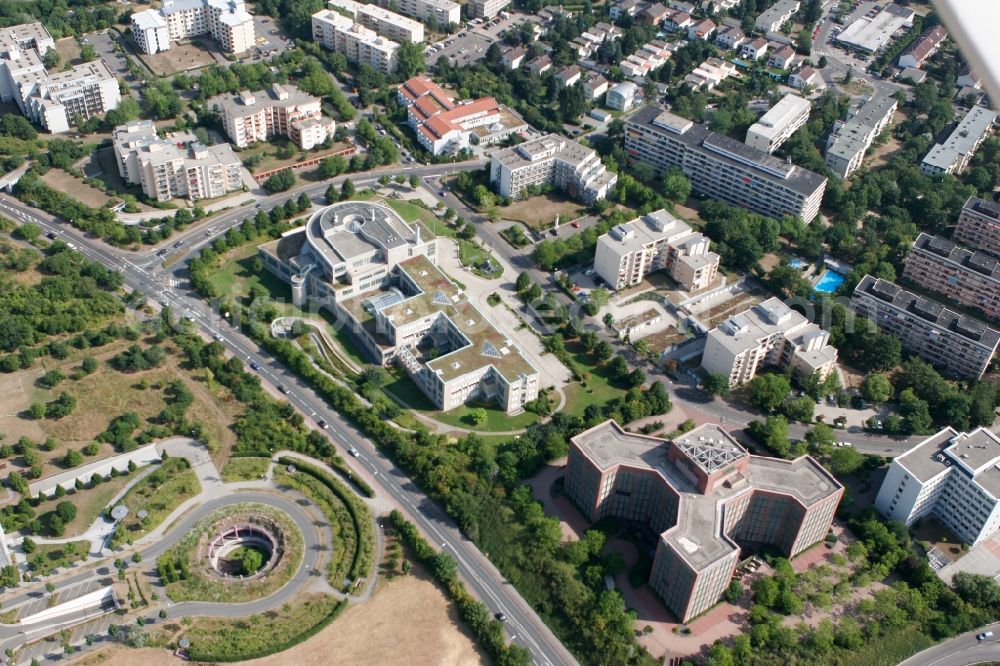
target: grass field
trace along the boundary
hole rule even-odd
[[[270,463],[270,459],[263,458],[239,457],[237,458],[231,458],[226,464],[221,473],[222,481],[229,482],[257,480],[267,473]]]
[[[611,400],[623,396],[626,391],[622,388],[614,385],[607,375],[606,365],[592,365],[593,361],[587,358],[585,353],[578,342],[571,342],[566,344],[566,349],[577,362],[578,367],[587,368],[589,375],[585,382],[573,382],[565,386],[566,404],[562,412],[572,416],[582,416],[588,404],[603,404]]]
[[[481,269],[480,267],[483,263],[492,258],[492,254],[472,242],[463,240],[458,240],[459,252],[459,258],[462,265],[471,269],[473,273],[480,277],[488,279],[495,279],[502,276],[502,271],[496,262],[491,262],[492,271],[488,272]]]
[[[65,567],[85,558],[91,545],[86,541],[76,541],[71,543],[73,552],[66,548],[67,544],[37,544],[35,552],[28,557],[30,563],[39,562],[43,564],[41,572],[45,573],[51,569]]]
[[[140,538],[160,524],[177,506],[200,492],[200,484],[195,473],[190,469],[186,460],[179,458],[168,458],[157,470],[140,481],[126,494],[121,503],[128,507],[130,513],[121,523],[127,538],[133,540]],[[137,516],[140,511],[144,511],[148,514],[142,520]]]
[[[97,519],[113,498],[130,482],[146,468],[141,468],[135,472],[126,476],[117,476],[93,488],[73,491],[65,497],[43,502],[36,508],[36,513],[40,515],[53,510],[59,502],[66,500],[71,501],[77,508],[77,513],[74,519],[65,526],[64,537],[73,537],[86,531]]]
[[[394,210],[406,221],[412,223],[418,221],[422,223],[425,231],[429,231],[434,236],[440,236],[455,237],[455,231],[446,224],[432,211],[414,202],[391,199],[384,199],[384,203]]]

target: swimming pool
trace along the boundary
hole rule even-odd
[[[840,285],[844,283],[846,276],[831,269],[826,269],[814,287],[815,292],[828,293],[834,293]]]
[[[790,260],[789,266],[794,269],[800,269],[804,268],[807,264],[801,259],[795,257]]]

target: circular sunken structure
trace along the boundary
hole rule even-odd
[[[285,550],[284,536],[280,528],[275,522],[263,515],[241,516],[238,520],[227,520],[216,524],[206,545],[205,554],[212,572],[223,579],[244,580],[253,579],[264,576],[280,562]],[[244,556],[252,550],[260,554],[260,566],[249,572],[245,570]]]

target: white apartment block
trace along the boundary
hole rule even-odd
[[[993,535],[1000,526],[1000,437],[984,427],[968,433],[959,432],[949,427],[938,432],[893,460],[876,497],[875,508],[890,520],[898,520],[910,527],[923,516],[934,515],[967,544],[974,545]]]
[[[986,138],[993,127],[997,115],[995,111],[978,105],[971,108],[943,145],[936,143],[921,163],[921,172],[930,175],[942,173],[957,174],[964,170],[975,152]]]
[[[766,366],[790,367],[802,377],[807,378],[816,373],[824,379],[835,368],[838,352],[829,343],[829,333],[774,297],[730,318],[708,333],[701,365],[708,373],[718,373],[728,377],[731,387],[751,381],[760,369]]]
[[[973,308],[978,308],[987,318],[1000,319],[1000,261],[988,252],[968,250],[949,240],[920,232],[907,257],[903,277],[925,289],[939,293],[957,302]]]
[[[717,276],[720,256],[709,250],[710,240],[699,232],[694,232],[689,225],[662,209],[615,227],[598,239],[595,252],[594,269],[603,280],[617,290],[639,284],[646,275],[656,270],[664,270],[688,291],[700,290],[712,284]]]
[[[158,10],[146,10],[132,15],[133,39],[144,53],[152,54],[169,49],[172,42],[208,34],[219,43],[225,53],[240,53],[250,50],[255,44],[255,36],[253,18],[246,10],[243,0],[164,0]]]
[[[745,142],[748,146],[767,153],[772,153],[808,121],[811,106],[810,102],[794,94],[788,93],[755,123],[748,128]]]
[[[132,37],[141,52],[149,55],[168,50],[170,46],[170,35],[167,21],[159,11],[149,9],[134,13],[131,18]]]
[[[420,225],[410,225],[386,205],[347,200],[316,212],[303,227],[287,232],[279,239],[260,246],[259,253],[267,269],[291,285],[293,302],[301,306],[310,300],[334,313],[378,365],[397,363],[440,410],[450,410],[472,400],[495,400],[507,413],[517,413],[538,396],[539,374],[515,343],[496,327],[436,265],[436,240],[422,238]]]
[[[41,56],[49,49],[54,47],[54,41],[41,22],[0,28],[0,97],[5,101],[15,101],[23,115],[51,133],[67,132],[77,116],[85,120],[115,108],[121,100],[118,83],[109,68],[100,60],[75,66],[65,71],[46,73]]]
[[[471,0],[468,4],[471,17],[489,19],[494,17],[511,4],[511,0]]]
[[[970,197],[964,205],[959,217],[953,236],[955,240],[971,247],[985,250],[1000,255],[1000,205],[992,201],[985,200],[974,197]]]
[[[729,137],[712,132],[704,125],[682,118],[655,106],[646,106],[626,120],[625,150],[631,162],[642,161],[661,173],[673,166],[680,168],[691,181],[694,191],[778,219],[785,215],[797,215],[808,223],[817,216],[827,179],[820,175],[774,157]]]
[[[348,61],[360,65],[368,65],[379,72],[386,73],[394,73],[398,60],[399,43],[380,36],[373,30],[337,12],[329,10],[321,10],[312,16],[313,39],[324,47],[344,55]]]
[[[356,22],[376,32],[381,36],[400,43],[404,42],[419,43],[424,41],[424,26],[421,22],[393,12],[376,5],[360,3],[353,0],[329,0],[328,6],[345,14]]]
[[[634,82],[627,81],[616,84],[608,89],[606,97],[605,104],[608,108],[624,112],[631,109],[634,103],[638,91],[638,87]]]
[[[210,108],[215,107],[221,110],[224,129],[233,144],[241,148],[277,136],[286,136],[302,149],[308,150],[332,137],[335,130],[335,121],[322,115],[321,100],[306,94],[294,86],[273,84],[269,89],[255,92],[243,91],[237,94],[227,94],[209,100]]]
[[[779,31],[784,23],[790,20],[793,15],[799,10],[800,4],[799,0],[779,0],[772,5],[758,16],[754,23],[757,30],[766,33]]]
[[[160,138],[152,121],[140,119],[114,129],[113,143],[120,175],[125,182],[140,185],[147,196],[163,202],[175,198],[187,198],[192,200],[216,198],[243,188],[241,174],[242,164],[228,143],[207,147],[200,143],[191,135],[176,135]]]
[[[617,175],[607,170],[594,150],[555,134],[550,134],[512,147],[494,152],[491,158],[490,181],[501,196],[513,199],[519,198],[527,187],[550,184],[588,205],[605,198],[617,182]]]
[[[855,312],[873,322],[884,332],[897,336],[905,348],[953,376],[977,379],[982,376],[995,356],[1000,339],[1000,332],[971,317],[959,314],[936,302],[910,292],[891,282],[866,275],[855,288],[851,303]]]
[[[862,165],[866,152],[876,138],[890,123],[898,105],[897,99],[889,96],[867,99],[860,107],[850,107],[846,121],[835,123],[833,130],[828,139],[825,160],[828,167],[842,179],[847,178]]]
[[[427,24],[432,23],[436,26],[443,29],[453,24],[457,26],[461,21],[461,9],[460,5],[449,0],[376,0],[375,4],[417,19]]]

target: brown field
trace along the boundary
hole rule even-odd
[[[93,208],[103,207],[110,199],[104,192],[88,185],[78,178],[69,174],[61,169],[53,168],[41,176],[42,180],[53,188],[62,192],[72,192],[74,198],[84,204]]]
[[[183,370],[178,355],[171,354],[159,368],[137,373],[120,373],[104,363],[92,375],[71,379],[79,364],[78,354],[66,362],[40,364],[33,369],[0,377],[0,433],[6,434],[6,441],[14,441],[23,436],[39,441],[50,435],[59,442],[53,452],[43,452],[43,477],[61,470],[54,463],[70,447],[78,449],[91,441],[104,430],[114,417],[128,411],[136,411],[144,420],[156,416],[164,407],[162,384],[180,376],[196,397],[188,412],[189,418],[200,421],[205,425],[208,445],[217,464],[222,465],[235,441],[235,435],[228,427],[241,412],[241,407],[224,389],[209,382],[204,372]],[[76,408],[70,416],[57,420],[34,421],[19,415],[35,400],[51,401],[64,390],[78,400]],[[51,390],[39,388],[34,382],[46,371],[55,367],[59,368],[69,377]],[[99,361],[106,361],[130,343],[120,342],[92,352]],[[113,454],[111,445],[103,444],[97,458]],[[144,380],[150,388],[142,389],[139,384]]]
[[[557,215],[560,215],[560,223],[568,222],[582,215],[585,209],[575,202],[560,194],[553,193],[513,202],[508,206],[499,209],[501,218],[506,219],[520,221],[535,229],[543,230],[549,228]]]
[[[488,663],[488,659],[458,624],[456,612],[436,586],[424,578],[411,575],[399,577],[383,584],[371,600],[363,604],[352,606],[329,626],[308,641],[277,655],[238,663],[244,666],[321,666],[366,664],[420,666],[463,666]],[[76,666],[132,666],[140,663],[144,666],[175,666],[182,662],[165,650],[150,649],[132,650],[115,646],[68,662]]]
[[[61,63],[57,69],[61,69],[66,63],[77,64],[80,53],[80,44],[74,36],[56,40],[55,47],[61,58]]]
[[[171,44],[171,48],[166,51],[151,55],[141,55],[142,60],[158,75],[167,75],[201,68],[212,64],[215,60],[207,48],[203,46],[201,41],[197,40],[194,42]]]

